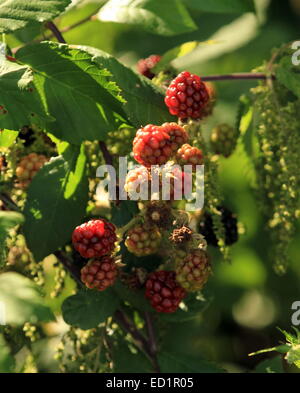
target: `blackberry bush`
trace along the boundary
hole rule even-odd
[[[129,1],[6,1],[0,2],[0,210],[0,372],[102,373],[107,388],[116,383],[111,373],[194,373],[244,370],[248,373],[294,371],[299,367],[299,333],[285,333],[286,343],[276,348],[277,337],[273,327],[290,320],[295,326],[299,323],[298,287],[300,156],[300,112],[299,41],[290,42],[267,53],[275,40],[299,34],[297,1],[280,2],[226,1]],[[284,357],[266,358],[260,363],[247,355],[256,351],[257,342],[280,352]],[[255,32],[257,39],[250,42],[254,11],[264,23]],[[211,362],[209,349],[223,367]],[[289,268],[289,274],[282,280],[274,274],[284,274]],[[225,206],[227,200],[239,217]],[[58,344],[53,362],[53,343]]]

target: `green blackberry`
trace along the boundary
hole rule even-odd
[[[237,217],[227,208],[223,206],[217,209],[222,213],[222,218],[221,220],[223,224],[225,232],[225,245],[231,245],[237,242],[238,238]],[[213,228],[213,220],[211,214],[206,212],[202,218],[199,224],[199,231],[205,238],[205,239],[209,245],[218,246],[218,241]]]

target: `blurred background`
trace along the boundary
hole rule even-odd
[[[245,232],[232,248],[232,264],[225,264],[216,249],[210,249],[214,267],[214,275],[208,285],[208,292],[213,295],[213,300],[205,312],[195,320],[170,326],[167,338],[161,345],[170,348],[176,347],[178,352],[188,352],[196,358],[199,354],[222,365],[227,370],[241,372],[254,369],[257,363],[269,355],[247,356],[251,352],[276,345],[283,337],[276,327],[291,330],[292,303],[300,298],[300,227],[290,248],[291,264],[286,275],[279,277],[274,273],[268,250],[269,239],[264,229],[264,221],[258,209],[251,187],[253,173],[242,147],[238,146],[233,156],[221,161],[220,180],[225,197],[225,205],[237,214],[238,219]],[[201,45],[190,54],[175,61],[173,66],[203,75],[250,71],[269,59],[273,48],[287,42],[299,39],[300,13],[300,0],[256,0],[257,14],[230,14],[193,12],[192,17],[200,28],[195,32],[172,37],[160,37],[126,25],[91,20],[63,34],[68,43],[93,46],[114,55],[127,65],[134,67],[138,59],[154,54],[163,54],[168,50],[187,41],[204,41],[212,39],[218,42],[213,45]],[[254,86],[255,82],[242,81],[216,82],[218,100],[213,116],[206,125],[208,129],[214,125],[222,122],[235,123],[239,96]],[[36,344],[36,348],[42,372],[57,371],[57,363],[52,359],[53,345],[65,328],[64,322],[45,326],[50,338]],[[99,1],[83,1],[74,6],[57,21],[59,27],[63,29],[93,14],[99,7]],[[59,299],[48,299],[57,313],[63,300],[69,294],[73,284],[71,283]],[[10,45],[14,47],[22,44],[32,32],[28,31],[10,38]],[[52,287],[51,263],[49,259],[49,275],[47,285]]]

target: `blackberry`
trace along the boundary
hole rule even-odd
[[[237,217],[227,208],[223,206],[217,209],[223,214],[221,220],[223,224],[225,231],[225,245],[231,245],[237,242],[238,238]],[[201,220],[199,224],[199,231],[205,238],[205,239],[209,245],[218,246],[218,241],[213,228],[213,220],[211,214],[206,212]]]

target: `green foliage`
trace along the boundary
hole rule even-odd
[[[219,373],[224,371],[213,364],[198,358],[197,359],[193,358],[181,353],[177,353],[163,352],[163,351],[158,355],[158,360],[161,370],[161,372],[166,373]]]
[[[0,130],[0,148],[7,148],[11,146],[14,142],[17,137],[18,133],[17,131],[5,130]]]
[[[287,342],[286,344],[281,345],[271,348],[264,349],[250,354],[249,356],[251,356],[269,352],[277,352],[281,354],[285,354],[284,358],[289,365],[294,365],[298,368],[300,368],[300,332],[298,329],[294,328],[296,334],[294,335],[284,330],[279,329],[283,334]]]
[[[112,217],[111,221],[118,227],[121,227],[127,224],[138,212],[137,202],[128,200],[129,201],[123,201],[118,205],[114,205],[112,208]]]
[[[10,212],[0,211],[0,269],[4,266],[7,254],[7,247],[6,240],[10,229],[14,228],[16,225],[21,224],[23,223],[24,219],[23,215],[19,213],[14,212]]]
[[[35,323],[39,321],[49,322],[55,319],[53,314],[49,307],[46,306],[39,287],[30,280],[19,274],[12,272],[2,273],[0,277],[0,301],[4,303],[5,309],[5,318],[7,324],[21,325],[27,322]]]
[[[24,65],[20,65],[14,62],[6,60],[1,61],[0,70],[0,103],[1,107],[0,114],[0,128],[5,128],[11,130],[18,130],[26,124],[38,124],[46,120],[51,120],[46,114],[41,104],[39,95],[33,85],[33,73],[31,69]]]
[[[121,117],[124,113],[122,107],[123,99],[119,96],[120,91],[115,83],[111,81],[111,73],[105,69],[99,69],[93,61],[91,55],[79,49],[73,49],[65,45],[48,42],[27,46],[19,50],[16,55],[19,61],[27,64],[33,69],[34,83],[48,112],[56,119],[47,125],[47,130],[52,133],[58,138],[78,145],[85,140],[105,140],[107,131],[117,129],[122,121]]]
[[[294,93],[299,99],[300,97],[300,78],[299,67],[293,65],[291,61],[292,53],[293,55],[292,51],[287,55],[282,57],[276,70],[276,76],[281,83],[288,89]]]
[[[71,3],[71,0],[56,0],[52,1],[46,0],[7,0],[0,4],[0,33],[6,33],[18,30],[32,24],[36,24],[36,22],[42,23],[48,21],[57,16]]]
[[[255,6],[253,0],[212,0],[208,1],[204,0],[184,0],[187,6],[202,11],[206,12],[221,13],[238,13],[251,12],[255,12]]]
[[[270,359],[267,359],[261,362],[256,366],[255,371],[257,373],[284,373],[282,361],[282,359],[280,356],[276,356]]]
[[[300,178],[299,174],[300,156],[298,147],[300,143],[299,126],[299,120],[298,116],[300,102],[295,100],[289,101],[288,94],[282,86],[274,83],[272,86],[268,85],[260,86],[252,90],[254,97],[254,127],[258,140],[259,154],[255,161],[257,182],[257,196],[262,209],[268,220],[267,224],[271,237],[273,248],[272,254],[275,268],[278,273],[285,272],[288,261],[288,249],[295,232],[296,219],[299,214],[299,194]]]
[[[2,334],[0,334],[0,373],[10,373],[14,371],[14,369],[15,363],[13,358],[10,353],[10,351],[6,343]]]
[[[42,168],[33,180],[29,188],[24,213],[26,219],[24,227],[24,231],[27,243],[33,254],[36,260],[40,260],[55,251],[69,241],[72,233],[76,225],[80,224],[83,217],[84,217],[88,198],[88,184],[85,169],[86,159],[83,146],[81,147],[69,145],[62,155],[54,158]]]
[[[69,297],[63,302],[62,309],[63,317],[66,323],[80,328],[84,330],[96,327],[114,313],[119,305],[119,299],[112,290],[108,289],[104,292],[98,292],[94,290],[82,290],[75,295]]]
[[[184,33],[198,29],[197,27],[183,4],[180,0],[165,0],[161,1],[153,0],[110,0],[99,12],[98,17],[101,21],[131,24],[142,28],[152,33],[167,36],[171,36]]]
[[[113,343],[112,348],[112,355],[115,360],[113,372],[118,373],[142,373],[151,372],[152,367],[149,361],[143,353],[135,351],[135,352],[131,349],[126,341],[124,335],[116,338]]]
[[[160,124],[166,121],[170,121],[175,118],[170,115],[164,103],[163,91],[152,83],[148,79],[136,74],[135,72],[121,63],[115,58],[106,53],[94,48],[84,47],[85,50],[93,56],[93,61],[101,67],[101,69],[108,69],[113,76],[113,80],[120,87],[122,96],[127,101],[124,105],[124,110],[126,113],[126,117],[131,124],[137,128],[150,123],[156,124]]]

